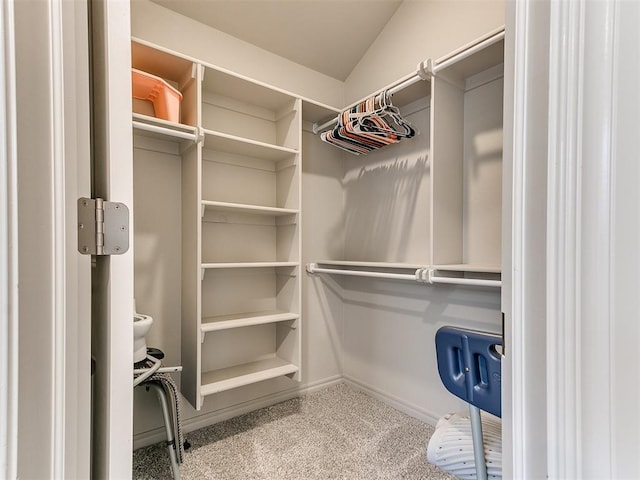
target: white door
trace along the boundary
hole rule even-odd
[[[96,361],[96,371],[94,379],[93,460],[93,479],[122,479],[131,477],[133,394],[132,388],[133,350],[133,263],[132,228],[129,228],[131,249],[123,255],[97,257],[93,275],[92,353]],[[127,205],[131,210],[133,202],[132,143],[131,122],[130,71],[130,13],[128,0],[91,0],[93,56],[93,112],[94,196]]]

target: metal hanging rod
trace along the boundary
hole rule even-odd
[[[196,142],[199,139],[195,132],[193,133],[176,130],[169,128],[145,123],[136,121],[133,121],[132,124],[134,129],[136,129],[165,135],[173,137],[181,138],[189,140]]]
[[[413,75],[390,88],[386,89],[389,96],[391,96],[408,87],[420,81],[428,79],[430,75],[425,68],[425,62],[422,62],[419,67],[417,72]],[[314,122],[312,129],[313,133],[316,134],[338,122],[339,115],[338,116],[320,125]],[[378,94],[385,90],[381,90],[374,95]]]
[[[432,284],[446,284],[470,286],[494,287],[501,288],[501,280],[475,279],[436,276],[434,269],[423,267],[416,269],[413,274],[406,274],[379,272],[332,268],[320,268],[317,263],[310,263],[306,265],[306,270],[311,274],[323,273],[327,274],[364,277],[403,280],[414,281],[419,283]]]
[[[417,275],[418,270],[413,274],[403,274],[354,270],[343,270],[331,268],[321,268],[315,263],[309,263],[306,267],[307,272],[312,274],[319,273],[325,273],[339,275],[354,276],[376,278],[394,279],[401,280],[420,281]]]
[[[429,270],[429,279],[427,283],[434,284],[451,284],[456,285],[477,286],[494,287],[501,288],[501,280],[475,279],[462,278],[448,277],[442,277],[434,275],[434,270]]]
[[[430,59],[428,59],[418,65],[416,73],[387,89],[387,93],[391,96],[400,91],[422,80],[427,80],[433,76],[438,72],[504,39],[504,29],[501,30],[488,37],[476,44],[466,48],[439,62],[434,62]],[[315,134],[337,123],[339,116],[338,116],[320,125],[314,122],[312,130]],[[374,93],[377,94],[385,90],[384,89]]]

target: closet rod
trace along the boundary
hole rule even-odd
[[[435,62],[432,69],[434,74],[458,62],[504,39],[505,32],[502,29],[501,31],[482,41],[453,55],[445,60],[439,62]]]
[[[501,287],[501,280],[473,279],[462,278],[448,277],[438,277],[431,274],[428,283],[435,284],[433,283],[446,284],[460,285],[475,286]]]
[[[419,73],[415,73],[415,74],[403,81],[392,87],[387,89],[387,93],[391,96],[400,91],[424,79]],[[316,134],[338,122],[339,115],[334,118],[326,122],[321,125],[314,123],[312,129],[313,133]],[[376,94],[381,92],[381,91],[377,92]]]
[[[312,274],[321,273],[350,276],[391,279],[415,281],[419,283],[432,284],[446,284],[470,286],[497,287],[501,288],[501,280],[475,279],[448,277],[440,277],[435,275],[435,270],[427,268],[417,268],[413,274],[405,274],[376,272],[353,270],[345,270],[333,268],[319,268],[317,263],[309,263],[306,267],[307,272]]]
[[[307,271],[312,274],[319,273],[324,273],[340,275],[365,277],[376,278],[394,279],[401,280],[420,281],[417,275],[420,269],[416,270],[416,273],[412,274],[402,274],[378,272],[373,272],[353,270],[346,270],[319,268],[316,263],[307,264]]]
[[[197,137],[195,133],[191,133],[179,131],[164,127],[149,124],[141,122],[133,121],[132,124],[134,129],[137,129],[154,133],[157,133],[169,136],[190,140],[195,142],[197,141]]]
[[[455,54],[443,61],[437,63],[427,60],[421,63],[416,73],[407,79],[388,89],[388,92],[391,96],[407,87],[427,78],[427,76],[432,75],[494,44],[504,39],[505,33],[503,29],[482,41]],[[320,125],[314,122],[312,130],[314,135],[338,122],[338,116]]]

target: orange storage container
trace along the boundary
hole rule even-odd
[[[136,69],[132,69],[132,96],[137,99],[144,100],[152,102],[156,117],[167,120],[180,123],[180,103],[182,99],[182,94],[176,89],[167,83],[164,79]]]

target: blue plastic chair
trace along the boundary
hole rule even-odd
[[[500,335],[452,327],[442,327],[437,332],[435,337],[438,371],[441,379],[447,390],[469,404],[475,464],[478,480],[487,480],[487,474],[480,413],[481,409],[501,418],[501,355],[498,350],[502,344]]]

